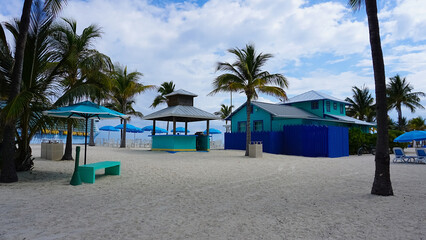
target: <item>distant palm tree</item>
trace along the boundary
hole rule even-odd
[[[222,119],[226,121],[226,126],[227,124],[227,120],[225,120],[232,112],[232,110],[233,106],[228,106],[224,104],[221,104],[221,107],[220,111],[216,112],[213,113],[218,116]]]
[[[388,121],[386,95],[386,87],[385,70],[382,50],[381,45],[379,23],[377,13],[377,4],[376,0],[348,0],[348,4],[352,7],[353,10],[359,10],[364,2],[368,21],[369,35],[375,83],[376,107],[377,135],[375,161],[375,175],[373,184],[371,194],[387,196],[393,195],[393,191],[390,176],[390,159],[389,150],[388,129],[387,125]]]
[[[157,90],[158,93],[160,94],[156,96],[156,97],[151,105],[151,107],[155,108],[156,107],[161,104],[164,103],[168,104],[167,102],[167,98],[164,97],[164,96],[173,92],[174,92],[175,88],[175,83],[174,85],[173,81],[169,81],[171,82],[163,82]]]
[[[61,78],[59,79],[60,91],[61,95],[55,103],[55,106],[61,106],[70,104],[82,99],[100,95],[106,88],[102,78],[97,78],[99,72],[106,72],[113,68],[109,57],[92,48],[92,44],[95,39],[101,37],[101,29],[95,25],[91,25],[83,30],[82,34],[77,34],[77,22],[70,19],[63,19],[63,23],[58,25],[54,29],[55,49],[57,54],[57,58],[61,59],[57,67],[57,71],[61,72]],[[66,146],[63,160],[72,160],[72,122],[70,119],[68,123]]]
[[[14,63],[10,78],[10,82],[7,96],[9,105],[15,98],[20,92],[24,59],[24,53],[26,46],[27,36],[30,24],[31,9],[33,4],[33,0],[24,0],[23,9],[21,16],[18,36],[16,40],[14,58]],[[2,140],[0,151],[0,155],[3,157],[2,162],[2,169],[0,177],[0,182],[9,183],[19,181],[16,173],[15,158],[15,142],[16,130],[15,119],[7,119],[4,123]],[[60,11],[65,0],[49,0],[44,2],[44,8],[46,12],[46,15],[50,15],[55,16]]]
[[[247,98],[246,105],[247,120],[246,127],[246,151],[245,155],[249,156],[249,146],[251,139],[250,117],[251,111],[251,101],[258,98],[258,93],[257,92],[275,96],[283,100],[287,99],[287,95],[283,88],[288,88],[288,80],[281,74],[271,74],[268,72],[261,69],[269,59],[273,57],[271,54],[265,54],[261,53],[257,54],[254,45],[250,44],[243,49],[235,48],[227,51],[235,55],[237,59],[233,64],[225,62],[218,62],[216,70],[219,71],[227,72],[217,77],[213,82],[213,91],[208,94],[212,95],[221,92],[239,91],[245,93]],[[271,86],[270,84],[278,85],[276,86]]]
[[[157,95],[153,102],[151,106],[152,107],[154,108],[163,103],[166,103],[168,106],[167,98],[164,96],[173,92],[174,92],[175,88],[175,83],[174,85],[173,81],[169,81],[171,82],[163,82],[157,90],[158,94],[159,93],[161,94]],[[169,131],[169,121],[167,121],[167,135]]]
[[[349,98],[349,97],[345,99],[346,101],[352,104],[352,105],[348,107],[347,114],[349,116],[354,117],[360,120],[367,121],[372,121],[373,116],[374,112],[374,99],[371,95],[369,91],[368,87],[364,86],[361,89],[353,85],[352,90],[353,94],[352,98]]]
[[[426,120],[420,116],[415,118],[414,118],[408,121],[408,126],[410,130],[425,130],[426,128]]]
[[[402,106],[408,107],[413,114],[417,108],[424,109],[420,102],[420,97],[424,97],[426,93],[420,92],[412,92],[413,86],[407,82],[405,77],[401,79],[401,78],[398,74],[395,76],[390,78],[390,82],[387,85],[387,95],[388,99],[389,109],[393,109],[393,108],[397,111],[398,115],[398,123],[400,130],[403,130],[402,119]]]
[[[133,115],[139,117],[143,117],[142,113],[135,110],[132,105],[135,103],[134,98],[136,95],[144,92],[151,89],[156,89],[156,86],[152,85],[144,85],[138,82],[140,78],[143,74],[137,71],[128,73],[127,71],[127,67],[123,67],[117,64],[114,68],[111,78],[112,78],[112,86],[110,95],[110,99],[106,105],[108,107],[112,109],[127,115]],[[126,129],[127,119],[123,119],[124,127],[122,131],[121,142],[120,147],[125,149],[126,145]]]

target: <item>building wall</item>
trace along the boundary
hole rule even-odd
[[[293,103],[290,105],[301,109],[302,109],[306,111],[322,118],[323,116],[324,110],[324,106],[325,106],[322,100],[318,100],[318,109],[312,109],[312,105],[310,101],[308,102],[303,102]]]
[[[342,115],[346,115],[345,110],[345,105],[342,103],[329,100],[324,100],[323,103],[324,112],[325,114]],[[328,103],[330,104],[330,108],[328,112],[327,106],[327,102]],[[343,110],[341,114],[341,106],[343,106],[342,110]],[[336,106],[336,108],[333,107]]]
[[[271,126],[272,123],[271,118],[271,114],[258,107],[252,104],[253,108],[253,112],[250,117],[250,128],[252,132],[253,130],[254,121],[262,121],[263,123],[263,131],[272,131]],[[241,122],[245,122],[247,121],[246,112],[246,106],[244,106],[237,112],[232,116],[232,132],[238,132],[238,123]]]
[[[273,118],[272,121],[272,131],[283,131],[283,127],[287,125],[302,125],[303,123],[303,119],[289,119],[277,118]]]

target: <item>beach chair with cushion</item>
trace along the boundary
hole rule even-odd
[[[417,157],[415,156],[409,156],[405,154],[402,148],[398,147],[394,147],[393,150],[393,151],[395,155],[395,159],[394,157],[393,162],[408,162],[415,161]]]
[[[426,165],[426,149],[424,148],[417,148],[416,151],[416,161],[419,163],[425,163]]]

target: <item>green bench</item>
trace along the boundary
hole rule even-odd
[[[116,161],[103,161],[105,162],[100,162],[83,165],[79,166],[79,172],[81,180],[86,183],[94,183],[95,181],[95,171],[101,169],[105,169],[105,175],[120,175],[120,162]]]

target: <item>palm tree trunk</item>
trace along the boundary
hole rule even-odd
[[[19,94],[22,77],[24,54],[26,42],[30,21],[30,17],[32,2],[32,0],[25,0],[21,17],[19,29],[19,34],[16,42],[15,55],[15,60],[13,69],[12,73],[9,97],[9,103]],[[3,157],[2,162],[2,169],[0,177],[0,182],[9,183],[19,181],[16,173],[15,158],[15,134],[16,128],[15,121],[11,121],[7,121],[4,126],[3,143],[2,141],[1,156]]]
[[[63,156],[61,160],[73,160],[72,153],[72,136],[73,131],[72,122],[71,120],[68,120],[67,125],[67,137],[65,147],[65,151]]]
[[[375,162],[375,175],[373,184],[371,194],[387,196],[393,195],[393,191],[390,176],[390,161],[388,141],[387,115],[386,86],[385,71],[379,29],[379,24],[377,16],[377,5],[376,0],[365,0],[366,10],[368,18],[369,32],[373,64],[375,82],[376,104],[377,136]]]
[[[95,123],[94,119],[91,119],[91,124],[90,133],[89,146],[95,146],[94,137],[94,121]]]
[[[18,140],[18,152],[17,157],[15,160],[15,166],[17,171],[27,171],[31,169],[33,165],[32,159],[31,158],[31,154],[32,152],[29,144],[30,140],[29,131],[29,111],[24,111],[24,112],[21,118],[21,122],[20,126],[21,130],[21,137],[17,136]],[[28,106],[23,109],[28,109],[29,106]]]
[[[404,130],[402,115],[402,112],[400,104],[399,106],[396,106],[396,108],[398,115],[398,129],[402,131]]]
[[[251,131],[250,124],[251,106],[251,96],[247,96],[246,107],[247,118],[246,129],[246,149],[245,156],[249,156],[249,145],[251,141]]]
[[[230,111],[232,115],[232,107],[233,109],[232,100],[232,91],[230,91]],[[228,132],[232,132],[232,120],[230,123],[230,131]]]
[[[120,148],[126,148],[126,133],[127,123],[127,119],[124,119],[124,122],[122,132],[122,137],[121,141]]]

